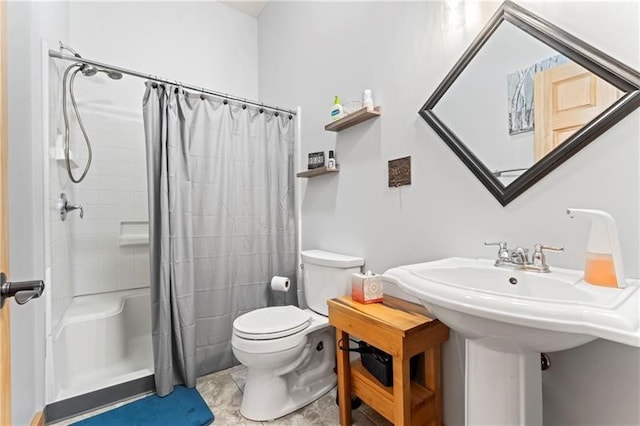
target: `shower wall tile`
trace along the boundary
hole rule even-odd
[[[77,198],[82,199],[85,204],[97,204],[98,202],[98,194],[96,191],[87,189],[81,189],[79,188],[74,191]]]
[[[52,300],[52,324],[55,329],[74,296],[144,287],[149,286],[149,262],[148,245],[134,246],[119,246],[119,234],[122,221],[148,221],[145,145],[141,114],[119,112],[113,108],[82,103],[80,110],[93,146],[93,156],[92,165],[84,181],[76,185],[69,182],[63,162],[49,157],[49,246],[47,263],[51,268],[51,282],[47,284]],[[64,132],[61,104],[60,72],[53,66],[50,99],[51,128],[50,147],[54,148]],[[83,204],[85,212],[84,220],[79,218],[79,212],[71,212],[65,222],[61,221],[56,205],[62,191],[66,193],[71,204]],[[72,117],[71,148],[81,168],[88,156],[76,122]],[[83,169],[79,168],[73,171],[78,176]]]
[[[118,290],[123,290],[138,287],[140,287],[139,283],[136,282],[135,275],[131,274],[133,275],[128,275],[121,277],[118,278],[115,283]]]
[[[126,260],[118,262],[118,268],[117,272],[118,278],[126,276],[131,276],[135,275],[136,271],[136,262],[132,259],[126,259]],[[148,266],[148,263],[144,264]],[[144,267],[144,265],[141,266]]]
[[[84,205],[86,215],[82,221],[75,217],[70,223],[72,250],[71,266],[73,282],[73,295],[80,295],[130,289],[149,286],[149,244],[136,246],[121,246],[119,240],[122,221],[148,221],[145,144],[143,126],[140,116],[116,110],[110,107],[85,104],[81,110],[87,131],[93,143],[93,157],[92,166],[86,179],[78,185],[72,202]],[[78,157],[86,157],[86,152],[80,150]]]

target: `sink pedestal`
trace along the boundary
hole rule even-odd
[[[488,337],[477,339],[466,339],[465,406],[465,422],[467,426],[484,425],[515,425],[542,426],[542,397],[540,352],[524,351],[513,343],[505,340]]]

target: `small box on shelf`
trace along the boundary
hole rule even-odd
[[[321,152],[313,152],[308,154],[308,170],[310,170],[320,168],[325,166],[324,152],[320,151]]]

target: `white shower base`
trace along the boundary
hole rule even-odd
[[[52,342],[55,385],[55,402],[153,374],[153,361],[151,337],[151,317],[149,288],[113,292],[75,297],[61,320]]]

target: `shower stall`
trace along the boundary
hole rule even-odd
[[[46,256],[48,289],[47,302],[47,402],[51,404],[112,386],[153,375],[149,281],[148,214],[144,134],[141,111],[127,111],[111,104],[109,93],[123,74],[76,62],[67,62],[51,59],[47,55],[48,95],[49,129],[45,157],[48,214]],[[60,46],[80,57],[74,50]]]
[[[169,393],[175,383],[194,385],[196,377],[237,364],[231,350],[231,324],[236,317],[253,309],[276,304],[297,304],[298,296],[299,201],[294,190],[299,123],[294,117],[300,113],[83,58],[71,48],[59,46],[73,55],[46,49],[48,124],[45,167],[48,216],[46,249],[47,311],[47,404],[78,405],[72,399],[94,392],[105,395],[113,385],[122,388],[151,390],[154,378],[157,394]],[[148,83],[131,86],[131,95],[143,100],[143,110],[127,110],[110,100],[123,75],[144,78]],[[274,275],[290,276],[293,290],[275,299],[268,284]],[[189,359],[188,374],[182,379],[175,374],[180,359]],[[185,345],[175,344],[185,330],[192,334]],[[188,146],[188,156],[181,156],[175,148]],[[174,132],[186,123],[190,132]],[[157,338],[152,341],[152,314]],[[225,129],[212,137],[211,128]],[[186,174],[163,173],[178,169]],[[147,91],[136,95],[135,86]],[[154,367],[153,353],[159,354]]]

